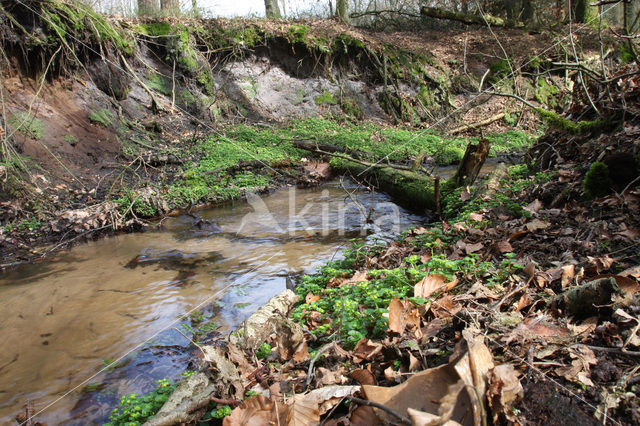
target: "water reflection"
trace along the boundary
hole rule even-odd
[[[50,424],[100,422],[123,393],[150,391],[158,378],[178,379],[189,358],[188,340],[171,328],[185,319],[184,313],[204,302],[204,315],[217,325],[215,332],[221,335],[229,332],[269,298],[285,289],[286,274],[308,273],[347,246],[349,239],[362,234],[390,239],[392,232],[420,223],[422,219],[399,208],[382,195],[356,191],[355,186],[346,186],[351,195],[337,182],[316,189],[280,190],[267,196],[165,220],[161,231],[116,236],[78,246],[51,261],[22,267],[0,276],[0,314],[3,320],[0,337],[4,344],[0,357],[0,421],[8,421],[21,410],[27,400],[34,402],[37,411],[76,387],[80,387],[45,411],[39,419]],[[131,351],[117,366],[92,377],[107,365]],[[362,203],[359,207],[353,203],[356,198]]]

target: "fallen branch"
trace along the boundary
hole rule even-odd
[[[424,6],[420,10],[420,15],[438,19],[451,20],[467,24],[484,25],[489,24],[495,27],[504,27],[511,28],[518,27],[520,28],[525,26],[522,22],[510,20],[506,20],[489,14],[479,15],[453,12],[438,8]]]
[[[505,112],[499,113],[479,122],[464,125],[456,128],[449,132],[452,135],[456,134],[461,133],[468,130],[474,129],[488,125],[505,117]]]
[[[309,386],[313,372],[314,365],[317,360],[322,354],[330,349],[335,345],[340,342],[341,342],[341,340],[337,340],[337,341],[332,342],[325,345],[317,351],[317,352],[313,359],[311,359],[308,370],[306,382],[307,387]]]
[[[362,405],[369,406],[377,408],[382,410],[386,412],[399,419],[403,424],[410,425],[412,424],[410,420],[404,416],[389,408],[383,405],[372,401],[366,400],[348,395],[344,397],[350,401]]]
[[[374,163],[359,159],[364,155],[359,151],[351,150],[333,145],[314,142],[307,140],[293,140],[292,145],[296,148],[302,149],[354,162],[370,168],[389,168],[413,172],[420,171],[426,174],[430,174],[429,171],[422,167],[408,166],[398,164],[380,163],[378,162]]]

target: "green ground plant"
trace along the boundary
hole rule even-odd
[[[397,239],[402,244],[408,244],[427,254],[425,260],[417,255],[408,256],[396,267],[388,269],[375,269],[368,265],[366,259],[379,255],[385,246],[377,244],[365,245],[361,242],[354,242],[352,248],[344,253],[344,258],[324,264],[315,274],[303,276],[295,291],[305,300],[308,294],[320,296],[319,300],[298,304],[291,317],[296,321],[308,327],[312,316],[315,324],[323,324],[311,329],[321,343],[340,336],[346,348],[353,348],[360,339],[382,337],[388,328],[388,306],[393,298],[408,299],[416,305],[428,303],[429,299],[412,297],[415,284],[428,274],[441,274],[448,280],[461,277],[463,281],[453,292],[464,291],[464,286],[481,279],[489,287],[502,285],[508,278],[523,267],[516,261],[514,253],[506,253],[494,261],[484,261],[475,253],[468,254],[458,259],[449,259],[446,248],[456,243],[459,237],[455,234],[444,232],[441,224],[437,224],[408,239],[408,230]],[[467,227],[492,225],[486,222],[476,222],[469,219],[469,213],[492,208],[504,209],[515,216],[524,216],[529,213],[511,199],[531,186],[548,181],[553,173],[531,174],[526,165],[512,166],[507,175],[500,183],[504,196],[495,195],[484,198],[471,196],[472,200],[465,203],[460,202],[460,191],[452,193],[445,214],[450,223],[465,222]],[[333,285],[338,280],[351,276],[367,267],[366,279],[356,283]]]
[[[418,132],[407,129],[386,127],[370,123],[339,122],[324,118],[308,118],[291,121],[280,126],[264,127],[241,125],[228,126],[202,140],[186,141],[180,154],[195,159],[184,164],[183,169],[176,179],[159,187],[157,196],[163,199],[170,208],[180,208],[200,202],[217,202],[238,198],[248,191],[259,192],[275,184],[281,175],[273,169],[282,169],[283,165],[293,168],[304,157],[309,157],[309,152],[294,148],[290,142],[297,139],[306,139],[341,146],[346,149],[360,152],[363,159],[373,161],[388,157],[388,161],[408,164],[423,151],[439,165],[453,164],[461,159],[468,143],[475,139],[459,138],[445,138],[433,132]],[[491,141],[491,156],[507,152],[524,150],[531,144],[534,137],[525,133],[512,130],[507,132],[486,135]],[[133,191],[124,191],[117,201],[125,211],[133,202],[132,212],[145,217],[157,215],[157,209],[147,200],[136,199]],[[250,168],[239,167],[246,162],[258,163]],[[339,167],[339,159],[332,159],[332,164]]]
[[[111,112],[105,109],[101,109],[96,111],[91,112],[89,116],[89,121],[93,123],[101,124],[105,127],[109,127],[112,123],[114,116]]]
[[[157,380],[158,385],[153,391],[145,395],[141,396],[134,393],[123,396],[120,400],[118,407],[114,409],[109,417],[110,421],[103,426],[113,426],[122,425],[135,426],[143,424],[144,422],[154,416],[166,401],[177,385],[166,379]]]
[[[44,133],[44,122],[28,112],[24,111],[22,112],[18,112],[10,115],[8,119],[8,124],[20,133],[29,138],[36,140],[41,140]]]

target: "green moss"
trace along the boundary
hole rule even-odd
[[[100,124],[108,128],[112,123],[113,118],[114,120],[114,115],[109,111],[105,109],[99,109],[101,110],[91,112],[88,118],[90,122]]]
[[[42,13],[44,24],[54,32],[57,37],[64,39],[70,38],[69,42],[75,43],[75,39],[85,39],[87,34],[79,34],[89,30],[92,36],[92,41],[96,43],[113,42],[116,47],[124,53],[128,55],[132,55],[135,49],[135,44],[121,29],[117,29],[113,26],[100,14],[92,10],[92,8],[80,2],[70,2],[58,0],[52,0],[43,2]]]
[[[544,78],[539,78],[536,85],[535,98],[543,104],[553,108],[557,106],[558,103],[555,97],[559,91],[557,87],[551,84]]]
[[[308,25],[301,25],[295,24],[288,28],[287,35],[288,38],[291,43],[296,43],[307,44],[307,35],[310,33],[311,29]]]
[[[150,89],[155,90],[165,95],[171,95],[172,91],[172,84],[170,79],[156,72],[150,71],[147,79],[146,84]]]
[[[575,122],[559,115],[557,113],[540,108],[536,108],[536,111],[545,122],[551,126],[564,130],[573,135],[580,135],[600,131],[606,123],[601,119],[590,121],[583,121]]]
[[[335,105],[338,103],[334,96],[329,92],[325,90],[322,95],[317,96],[315,97],[315,101],[316,105],[321,105],[326,104],[331,105]]]
[[[343,97],[341,100],[340,105],[343,112],[349,117],[354,119],[359,120],[363,118],[363,114],[359,104],[355,98],[351,97]]]
[[[36,118],[31,114],[25,111],[16,113],[9,115],[8,123],[12,128],[25,136],[35,140],[39,140],[42,139],[44,131],[44,122],[41,120]]]
[[[151,23],[141,24],[134,27],[135,30],[141,33],[146,35],[157,36],[168,36],[172,31],[173,27],[170,23],[166,22],[153,22]]]
[[[297,88],[295,92],[290,98],[289,101],[294,105],[298,105],[302,103],[307,94],[304,89],[300,88]]]
[[[611,184],[608,167],[605,163],[599,162],[595,162],[591,164],[590,168],[586,174],[583,183],[583,188],[586,194],[591,198],[596,198],[601,197],[607,194],[611,191]]]
[[[490,75],[489,82],[495,83],[509,75],[511,72],[510,62],[506,59],[502,59],[490,65]]]
[[[629,64],[633,62],[634,60],[634,56],[627,43],[620,43],[618,48],[619,52],[618,56],[622,64]]]
[[[258,90],[256,81],[252,78],[251,77],[248,77],[244,78],[242,83],[238,84],[243,90],[246,94],[249,99],[255,99],[257,96],[257,92]]]
[[[76,146],[79,141],[77,137],[71,134],[68,134],[64,136],[63,140],[73,146]]]

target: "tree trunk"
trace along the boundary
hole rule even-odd
[[[588,3],[587,5],[587,0],[571,0],[571,3],[573,15],[573,22],[584,23],[586,20]]]
[[[532,0],[523,0],[522,5],[522,14],[520,19],[525,23],[529,23],[533,20],[534,16],[534,11],[532,3]]]
[[[348,7],[348,0],[337,0],[336,7],[336,14],[340,20],[346,23],[349,23],[350,19],[349,20]]]
[[[279,19],[281,18],[281,14],[279,8],[277,0],[265,0],[265,2],[266,18],[271,19]]]
[[[192,13],[194,17],[200,17],[200,16],[197,4],[197,0],[192,0]]]
[[[180,4],[179,0],[161,0],[161,10],[163,15],[168,16],[172,16],[179,15],[180,13]]]
[[[138,16],[150,16],[157,15],[159,9],[158,4],[158,0],[138,0]]]

